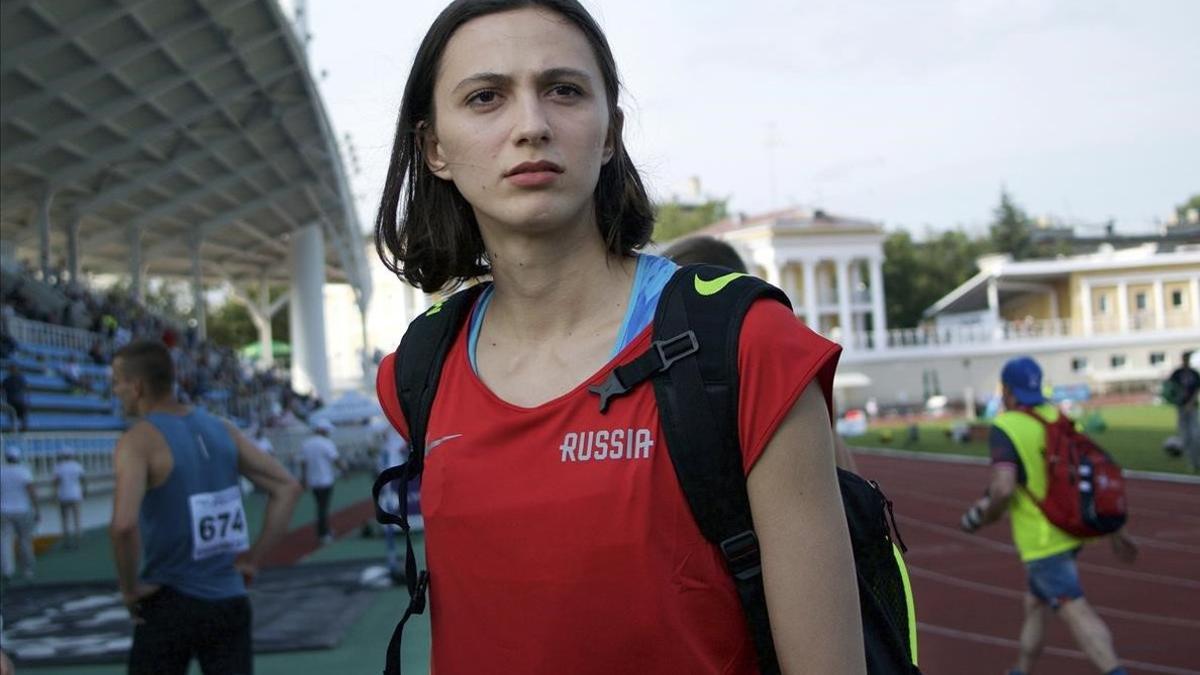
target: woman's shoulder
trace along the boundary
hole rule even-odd
[[[760,298],[753,303],[747,312],[740,333],[740,342],[743,347],[748,344],[764,348],[779,347],[789,349],[801,347],[808,351],[824,352],[840,348],[837,344],[812,330],[799,319],[791,308],[781,302],[768,298]]]

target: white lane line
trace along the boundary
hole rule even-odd
[[[1200,590],[1200,582],[1187,579],[1158,574],[1119,569],[1080,561],[1076,563],[1079,568],[1105,575],[1166,585],[1176,588],[1184,588]],[[910,516],[896,515],[896,520],[909,526],[941,533],[961,541],[965,541],[994,550],[1015,554],[1015,547],[998,542],[982,537],[965,533],[955,528],[926,522]]]
[[[913,459],[932,462],[959,464],[985,465],[990,463],[990,458],[977,456],[923,452],[886,448],[851,446],[850,450],[866,454],[887,457]],[[1159,472],[1131,470],[1125,470],[1125,475],[1135,479],[1166,482],[1191,485],[1200,485],[1200,476]],[[1191,499],[1195,497],[1179,495]]]
[[[1019,650],[1019,642],[1016,640],[969,632],[922,622],[917,622],[918,629],[932,634],[970,642],[1000,646]],[[1122,665],[1150,672],[1172,675],[1199,675],[1200,671],[1127,659],[1122,659]],[[1044,653],[1080,660],[1087,660],[1086,656],[1078,650],[1051,646],[1044,647]]]
[[[1019,600],[1024,597],[1024,592],[981,582],[976,582],[909,564],[908,569],[911,576],[928,579],[953,586],[975,590],[993,595]],[[1107,616],[1146,623],[1200,630],[1200,621],[1180,618],[1166,617],[1145,613],[1124,610],[1093,604],[1098,613]]]
[[[890,489],[886,492],[895,500],[894,496],[902,496],[925,502],[955,507],[960,507],[964,510],[969,503],[954,499],[911,490],[899,489]],[[1149,548],[1158,548],[1166,550],[1196,554],[1200,554],[1200,547],[1156,539],[1142,535],[1132,537],[1137,544]],[[1200,522],[1200,517],[1178,516],[1177,519],[1190,519]],[[1200,535],[1200,530],[1182,532],[1189,535]],[[1135,515],[1146,511],[1138,510]]]

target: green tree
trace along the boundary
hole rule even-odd
[[[723,219],[727,214],[727,200],[711,200],[699,205],[689,205],[673,202],[657,205],[655,209],[655,226],[653,236],[654,240],[660,242],[670,241]]]
[[[976,258],[986,250],[986,242],[971,239],[961,230],[946,231],[936,235],[928,232],[926,242],[916,242],[908,231],[892,232],[884,241],[884,286],[886,290],[888,326],[894,328],[909,328],[918,325],[925,310],[934,303],[978,272]]]
[[[258,340],[258,331],[247,308],[228,296],[225,302],[211,311],[207,317],[207,334],[209,341],[236,349]],[[285,305],[271,319],[272,339],[276,341],[289,342],[289,320],[288,316],[289,306]],[[269,291],[272,300],[280,296],[286,289],[274,288]]]
[[[1177,218],[1179,223],[1188,223],[1188,212],[1193,209],[1200,213],[1200,192],[1193,195],[1186,201],[1175,208]]]
[[[1036,247],[1033,240],[1033,222],[1026,213],[1012,198],[1006,190],[1002,190],[1000,203],[993,211],[993,220],[989,229],[991,251],[1010,254],[1015,261],[1036,257]]]

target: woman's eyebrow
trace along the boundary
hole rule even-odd
[[[460,81],[451,91],[452,95],[465,87],[483,85],[499,87],[511,85],[514,79],[508,75],[492,72],[480,72],[469,76]],[[567,67],[555,67],[543,71],[537,75],[537,80],[542,83],[566,79],[572,79],[579,80],[587,84],[591,83],[592,78],[587,72],[579,69]]]
[[[539,74],[538,79],[544,82],[565,79],[577,79],[590,84],[591,78],[589,74],[585,71],[568,67],[557,67],[548,69]]]
[[[481,72],[469,76],[460,81],[450,92],[454,93],[465,87],[481,84],[495,86],[499,86],[508,84],[512,82],[512,78],[506,75],[492,72]]]

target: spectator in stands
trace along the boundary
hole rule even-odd
[[[17,350],[18,344],[14,338],[10,334],[5,326],[3,330],[0,330],[0,358],[7,358]]]
[[[77,393],[88,391],[89,385],[80,365],[74,356],[69,356],[66,361],[58,370],[58,375]]]
[[[0,465],[0,550],[0,571],[7,582],[15,572],[13,554],[15,537],[16,550],[23,577],[27,580],[32,579],[34,572],[33,536],[39,514],[33,483],[33,476],[29,469],[21,464],[21,448],[9,442],[4,449],[4,463]]]
[[[86,481],[84,468],[76,459],[74,450],[68,446],[60,450],[54,473],[54,482],[60,509],[62,535],[65,549],[78,548],[81,537],[81,503],[86,495]]]
[[[1185,351],[1182,356],[1181,365],[1170,374],[1169,381],[1175,387],[1172,403],[1177,407],[1177,432],[1186,458],[1193,472],[1200,471],[1200,406],[1197,401],[1200,397],[1200,372],[1191,367],[1192,351]]]
[[[265,425],[259,424],[256,428],[254,433],[253,440],[254,444],[264,453],[270,455],[274,454],[273,444],[266,435],[266,430]]]
[[[321,544],[331,543],[335,538],[328,522],[328,514],[331,497],[336,477],[336,470],[345,470],[345,465],[339,454],[336,446],[330,438],[334,427],[331,423],[325,420],[319,420],[313,426],[314,435],[308,438],[302,443],[300,452],[301,470],[301,484],[312,490],[317,508],[316,534]]]
[[[17,423],[21,431],[26,431],[28,427],[29,403],[27,381],[16,363],[10,363],[8,367],[8,374],[0,384],[3,390],[5,399],[8,404],[14,411],[17,417]]]
[[[88,354],[94,364],[99,365],[105,365],[109,362],[101,340],[94,340],[89,350]]]

